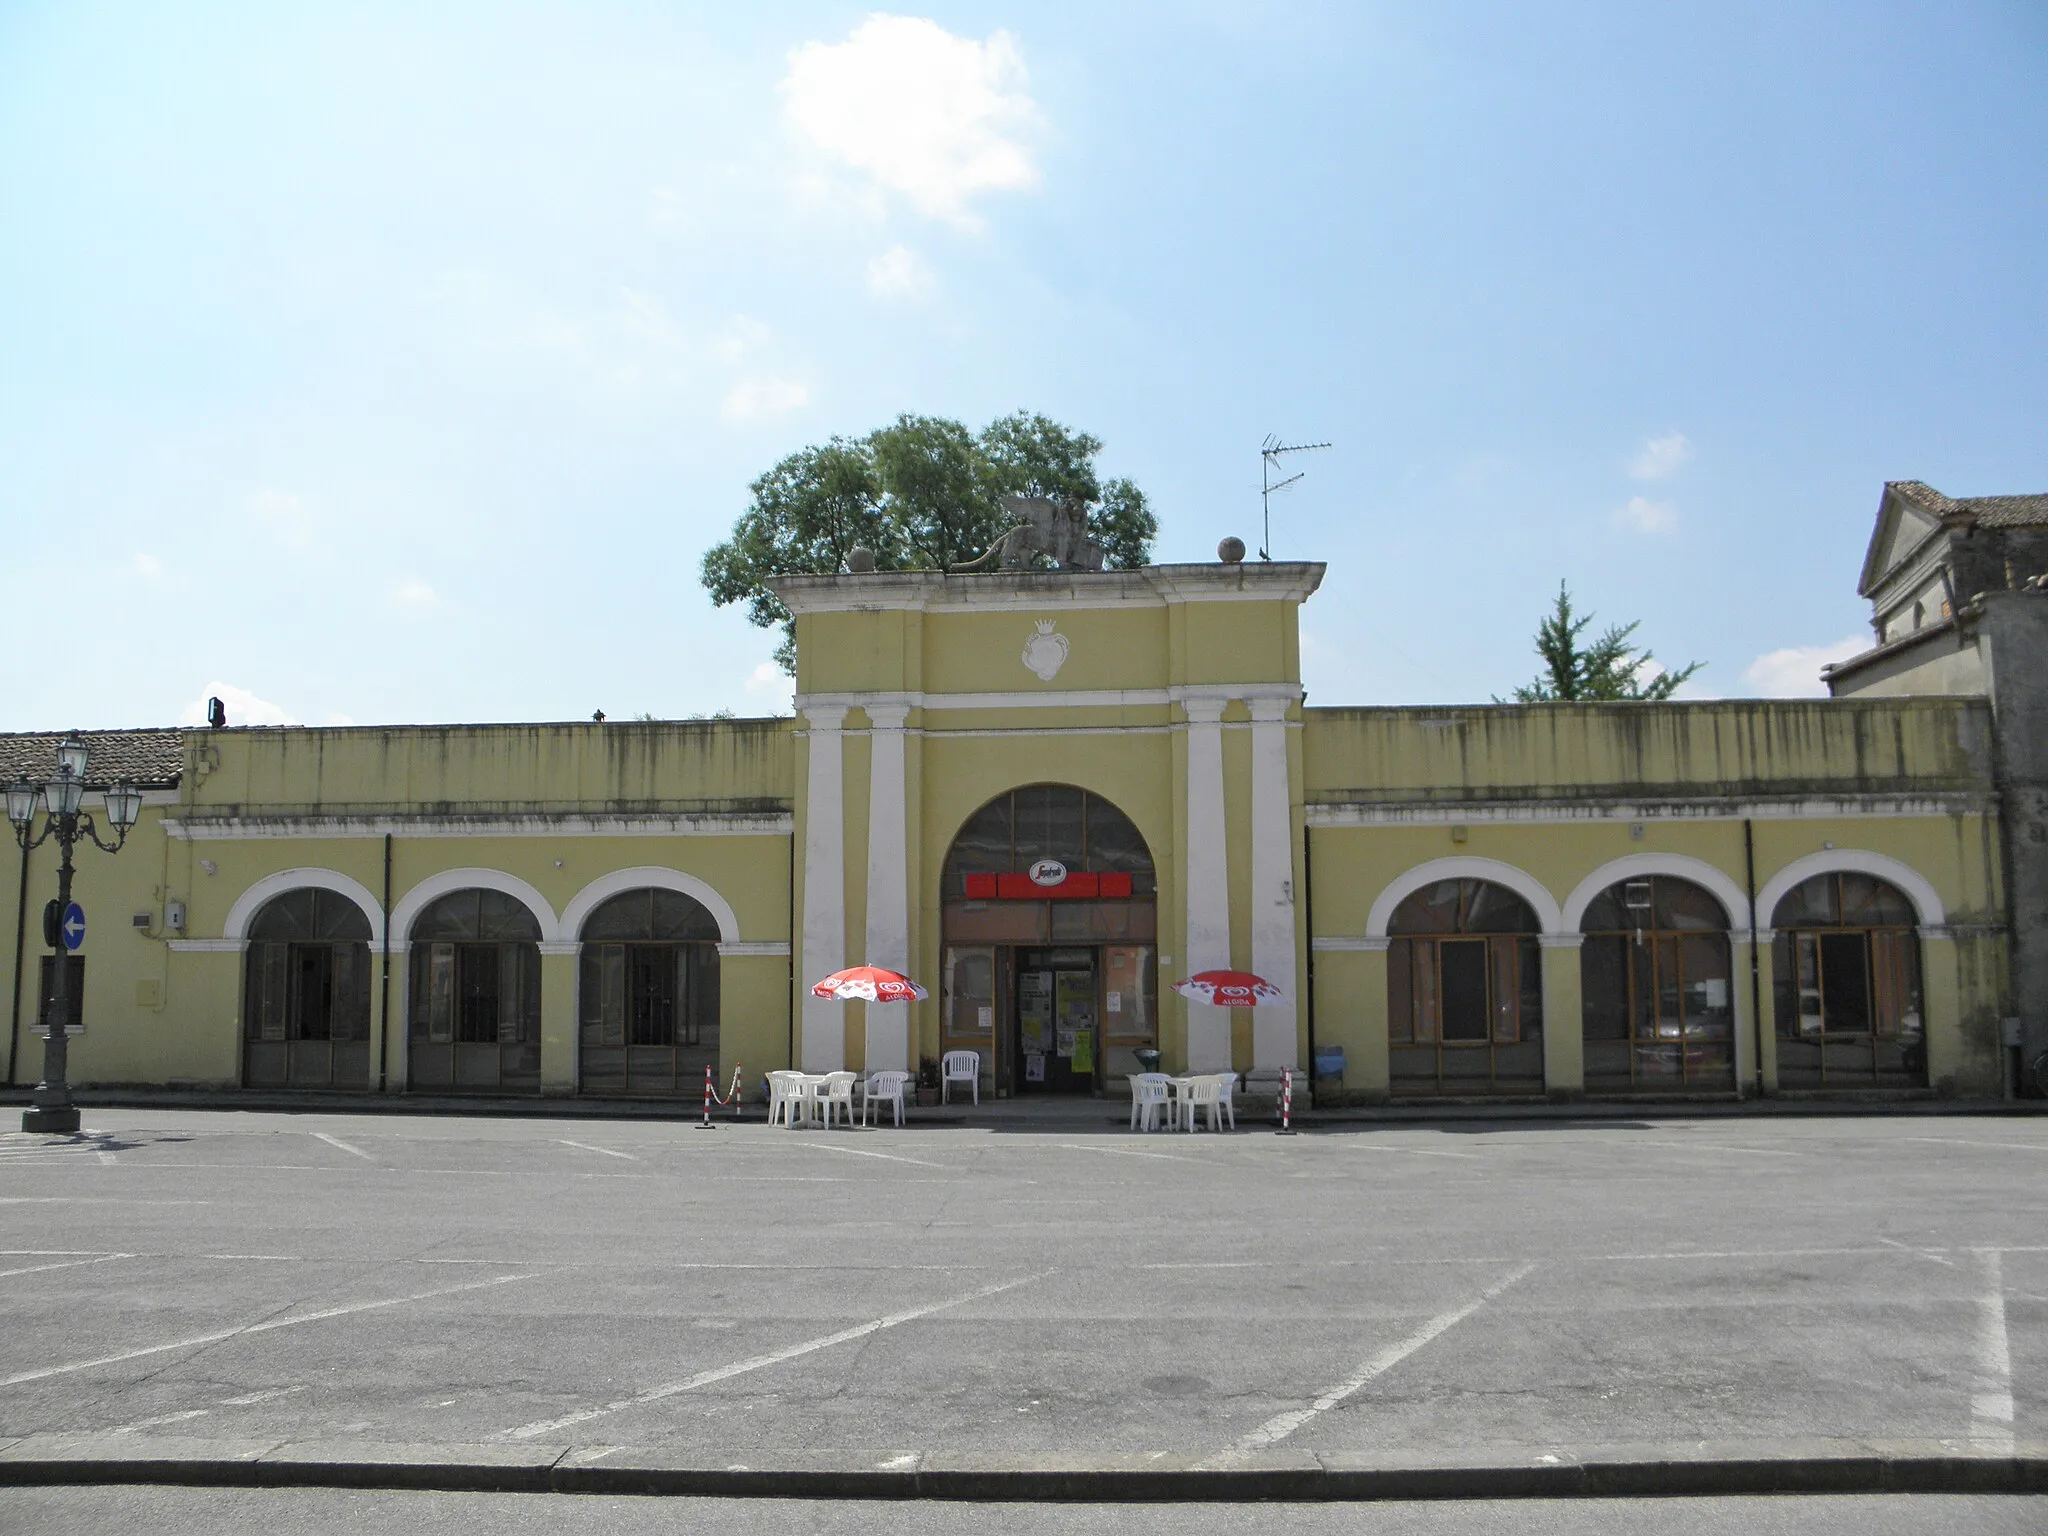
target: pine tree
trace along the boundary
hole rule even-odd
[[[1596,615],[1575,613],[1567,584],[1561,581],[1553,612],[1542,621],[1533,641],[1545,668],[1533,681],[1514,690],[1513,699],[1517,703],[1664,700],[1705,665],[1695,660],[1679,671],[1652,669],[1653,653],[1630,644],[1641,621],[1612,626],[1589,644],[1581,645],[1581,639]]]

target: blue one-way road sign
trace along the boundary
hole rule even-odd
[[[60,929],[63,942],[67,952],[75,952],[81,948],[86,934],[86,919],[80,903],[72,902],[66,907]]]

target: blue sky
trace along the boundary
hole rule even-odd
[[[1636,617],[1660,658],[1705,660],[1700,693],[1813,692],[1816,666],[1868,632],[1854,582],[1884,479],[1920,478],[1956,495],[2048,491],[2048,12],[2037,4],[963,5],[880,13],[849,6],[84,3],[0,6],[0,459],[13,651],[0,728],[172,724],[222,690],[242,723],[541,719],[786,709],[768,634],[708,605],[696,566],[744,507],[747,481],[795,447],[920,411],[980,421],[1026,407],[1093,431],[1155,501],[1161,560],[1207,559],[1230,532],[1257,543],[1260,439],[1332,439],[1275,507],[1274,554],[1330,563],[1304,614],[1306,686],[1319,704],[1485,700],[1534,672],[1528,637],[1561,577],[1604,620]]]

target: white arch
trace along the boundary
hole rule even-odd
[[[458,868],[437,872],[415,885],[395,903],[390,920],[395,949],[409,941],[410,928],[421,911],[439,897],[460,890],[478,888],[495,890],[513,897],[531,910],[539,925],[541,943],[556,939],[559,925],[551,904],[529,883],[505,872],[481,868]]]
[[[378,898],[362,884],[346,875],[324,868],[307,867],[284,870],[259,879],[241,894],[230,909],[223,927],[223,938],[246,943],[255,917],[268,902],[280,895],[302,888],[318,888],[336,893],[350,900],[363,912],[369,923],[372,945],[381,945],[384,933],[383,911]]]
[[[645,866],[612,871],[588,883],[564,908],[560,921],[560,937],[563,942],[577,942],[586,919],[598,905],[616,895],[636,889],[656,888],[673,891],[693,898],[708,910],[717,923],[721,943],[739,943],[739,926],[733,908],[716,889],[698,877],[671,868],[656,866]]]
[[[1543,884],[1517,867],[1501,861],[1475,856],[1448,856],[1412,868],[1395,878],[1380,894],[1368,913],[1366,934],[1372,938],[1387,938],[1387,926],[1395,909],[1404,898],[1426,885],[1450,879],[1473,879],[1486,881],[1505,887],[1527,901],[1536,914],[1542,933],[1566,932],[1558,903]]]
[[[1562,919],[1566,929],[1576,932],[1581,928],[1587,906],[1605,890],[1622,881],[1660,875],[1683,879],[1707,890],[1722,906],[1728,930],[1739,935],[1748,930],[1748,898],[1744,889],[1720,869],[1700,859],[1680,854],[1647,852],[1623,856],[1598,867],[1577,886],[1563,904]]]
[[[1901,890],[1913,904],[1921,928],[1942,928],[1946,922],[1945,904],[1930,882],[1908,865],[1892,857],[1864,850],[1835,849],[1802,856],[1771,876],[1759,890],[1757,900],[1759,927],[1772,929],[1777,905],[1796,885],[1816,875],[1833,872],[1857,872],[1884,880]]]

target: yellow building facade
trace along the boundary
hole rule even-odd
[[[1299,681],[1298,616],[1325,576],[1319,564],[1237,563],[1089,573],[869,573],[781,580],[797,631],[796,715],[769,720],[102,733],[88,778],[135,777],[148,791],[141,821],[118,857],[81,852],[75,892],[89,919],[70,1075],[79,1085],[696,1099],[704,1072],[916,1068],[952,1049],[977,1052],[985,1094],[1116,1093],[1149,1049],[1170,1069],[1239,1070],[1255,1090],[1315,1068],[1321,1101],[1862,1092],[2000,1096],[2008,941],[1986,705],[1952,698],[1433,708],[1307,708]],[[33,1085],[40,1065],[41,908],[55,884],[47,846],[0,895],[11,997],[10,1082]],[[931,988],[924,1003],[868,1006],[812,998],[808,983],[855,963],[905,970]],[[1217,967],[1257,972],[1283,1000],[1239,1011],[1184,1000],[1169,983]],[[0,740],[0,774],[46,776],[55,736]]]

